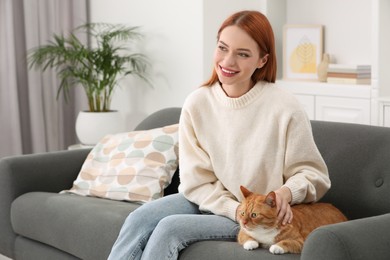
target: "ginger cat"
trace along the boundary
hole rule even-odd
[[[293,219],[291,224],[282,225],[277,219],[276,198],[276,194],[272,191],[266,196],[254,193],[242,186],[240,188],[244,198],[239,207],[237,217],[241,228],[238,237],[238,242],[247,250],[252,250],[258,248],[260,244],[263,248],[269,248],[269,251],[273,254],[300,253],[306,238],[314,229],[320,226],[346,221],[348,220],[339,210],[330,204],[326,203],[301,204],[292,206]]]

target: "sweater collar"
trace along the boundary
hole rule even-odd
[[[259,81],[246,93],[243,95],[239,97],[235,98],[228,97],[218,82],[212,86],[212,90],[215,96],[219,102],[223,105],[227,107],[233,108],[235,109],[244,107],[249,104],[254,100],[261,94],[264,87],[266,86],[267,82],[263,81]]]

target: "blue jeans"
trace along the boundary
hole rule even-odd
[[[226,217],[209,214],[202,214],[197,205],[188,201],[181,193],[167,196],[157,200],[147,203],[130,213],[122,227],[119,235],[110,253],[109,260],[139,259],[153,260],[160,259],[177,259],[180,251],[190,244],[203,240],[228,240],[235,241],[240,227],[237,223]]]

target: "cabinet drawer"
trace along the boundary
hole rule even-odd
[[[316,106],[316,120],[330,121],[341,122],[353,123],[366,124],[370,124],[370,100],[366,99],[340,98],[334,97],[317,97],[315,102]]]

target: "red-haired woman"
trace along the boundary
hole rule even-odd
[[[322,197],[330,187],[330,183],[327,168],[314,142],[309,119],[301,106],[293,96],[279,88],[275,83],[276,73],[276,59],[274,37],[271,25],[264,15],[256,11],[242,11],[232,15],[222,24],[217,36],[217,45],[214,56],[214,68],[211,78],[201,87],[188,96],[183,106],[179,130],[180,185],[178,194],[168,196],[143,205],[129,215],[111,252],[110,259],[177,259],[180,251],[190,244],[202,240],[236,240],[239,227],[236,221],[236,212],[242,197],[240,185],[246,186],[252,191],[262,194],[275,190],[280,221],[285,224],[292,220],[291,204],[316,201]]]

